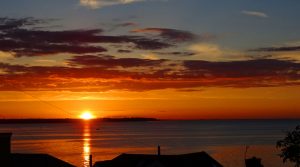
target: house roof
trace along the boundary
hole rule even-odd
[[[9,157],[11,158],[10,165],[12,167],[53,167],[75,167],[75,166],[59,159],[47,154],[20,154],[14,153]]]
[[[3,167],[75,167],[75,166],[59,159],[50,155],[46,154],[25,154],[11,153],[11,139],[12,133],[0,133],[0,166]]]
[[[183,167],[181,166],[188,167],[222,167],[222,165],[215,160],[205,152],[197,152],[199,153],[195,153],[176,155],[160,155],[134,154],[122,154],[112,160],[104,161],[95,162],[94,167],[145,167]]]

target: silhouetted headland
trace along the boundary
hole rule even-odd
[[[137,122],[152,121],[159,121],[158,119],[154,118],[149,118],[135,117],[136,118],[132,117],[134,118],[104,118],[100,119],[103,121],[110,122]]]
[[[0,124],[31,124],[50,123],[75,123],[82,122],[85,120],[79,119],[0,119]],[[159,121],[158,119],[154,118],[147,118],[137,117],[134,117],[130,118],[100,118],[88,120],[91,122],[137,122],[154,121]]]

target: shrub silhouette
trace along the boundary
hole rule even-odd
[[[300,167],[300,126],[298,125],[295,129],[287,133],[284,139],[282,140],[277,141],[277,148],[279,148],[281,149],[281,153],[279,155],[283,160],[284,163],[288,161],[295,163],[295,167]]]

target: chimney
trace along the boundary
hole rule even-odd
[[[160,156],[161,154],[160,145],[158,145],[157,149],[158,147],[158,150],[157,155]]]
[[[90,153],[89,158],[89,167],[92,167],[93,163],[92,156]]]
[[[12,133],[0,133],[0,156],[7,156],[11,154],[11,139]]]

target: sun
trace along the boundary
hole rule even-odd
[[[94,118],[93,114],[89,111],[84,111],[86,112],[83,112],[80,116],[81,119],[85,120],[89,120],[94,119]]]

